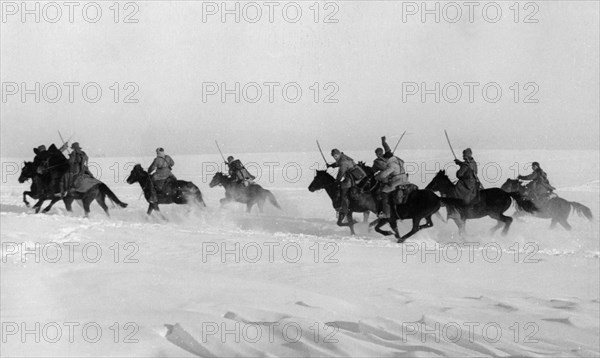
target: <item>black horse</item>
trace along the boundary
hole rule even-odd
[[[416,190],[411,192],[406,200],[405,204],[396,205],[392,208],[390,219],[378,219],[369,225],[371,226],[375,225],[375,230],[379,233],[386,236],[394,234],[398,243],[402,243],[408,238],[420,230],[426,228],[434,226],[430,217],[437,212],[442,204],[454,208],[458,207],[462,205],[462,201],[450,198],[441,198],[431,191],[427,190]],[[344,217],[343,213],[339,215],[337,224],[340,226],[350,226],[351,232],[354,235],[352,213],[368,210],[376,213],[377,207],[376,194],[372,191],[364,192],[358,196],[351,189],[350,198],[350,213],[347,214],[348,218],[348,223],[341,223]],[[321,171],[317,170],[315,178],[309,186],[309,191],[313,192],[324,188],[330,197],[336,208],[336,203],[339,199],[339,186],[333,177],[325,171]],[[398,219],[412,219],[413,225],[411,231],[401,237],[398,231],[397,224]],[[393,231],[385,231],[380,229],[385,223],[389,223]],[[426,220],[425,225],[420,225],[422,219]]]
[[[45,213],[49,211],[55,203],[61,199],[59,187],[53,188],[50,186],[44,186],[42,182],[43,180],[42,176],[37,173],[37,166],[32,162],[24,162],[24,164],[18,179],[19,183],[24,183],[28,180],[33,180],[29,191],[23,191],[23,201],[28,208],[30,205],[26,198],[27,196],[39,201],[33,206],[37,214],[41,209],[42,205],[45,200],[51,200],[51,203],[42,211]],[[52,190],[42,190],[46,188]]]
[[[68,164],[66,159],[60,152],[51,154],[50,158],[36,168],[34,164],[30,162],[26,162],[19,179],[21,183],[28,179],[32,179],[34,183],[36,191],[34,195],[38,197],[38,202],[34,206],[35,212],[39,213],[44,201],[51,200],[50,205],[43,210],[44,213],[48,212],[54,204],[62,198],[68,212],[72,212],[72,201],[81,199],[84,210],[84,216],[88,218],[90,211],[90,203],[95,200],[102,208],[108,217],[110,216],[105,200],[106,196],[120,207],[124,208],[128,205],[120,201],[116,195],[103,183],[99,182],[88,189],[84,192],[65,192],[66,185],[64,184],[68,173]]]
[[[544,200],[533,200],[540,210],[532,214],[532,215],[539,218],[547,218],[551,219],[550,229],[555,227],[557,223],[561,224],[566,230],[570,230],[571,226],[567,220],[572,210],[580,216],[584,217],[591,221],[593,220],[593,216],[591,210],[587,207],[577,202],[571,202],[557,196]],[[524,195],[526,191],[526,187],[522,185],[518,179],[508,179],[501,187],[501,189],[507,192],[516,192],[522,195]],[[524,215],[523,211],[517,210],[514,216],[519,216]]]
[[[370,190],[363,190],[355,187],[350,190],[348,194],[350,198],[349,213],[339,213],[337,224],[339,226],[349,226],[352,235],[355,235],[354,224],[356,223],[351,215],[355,212],[364,213],[366,222],[369,212],[377,213],[377,202],[374,196]],[[324,189],[332,201],[333,209],[338,209],[341,207],[340,184],[336,182],[335,178],[329,174],[324,170],[316,170],[316,175],[308,188],[309,192],[313,192]],[[379,228],[386,223],[383,221],[374,229],[383,234]],[[346,217],[348,222],[343,222]]]
[[[158,203],[150,203],[152,193],[150,185],[153,185],[150,175],[144,170],[140,164],[136,164],[132,170],[129,176],[126,180],[128,184],[139,183],[142,189],[144,196],[149,204],[147,214],[150,215],[153,210],[160,212],[158,204],[197,204],[202,207],[206,207],[201,191],[196,185],[191,182],[180,180],[166,180],[162,191],[156,189]]]
[[[502,232],[503,236],[507,234],[513,219],[503,214],[512,204],[511,198],[515,200],[518,208],[527,212],[532,213],[537,210],[535,204],[530,200],[524,198],[518,193],[508,193],[499,188],[482,189],[479,194],[479,200],[471,205],[464,205],[456,211],[448,209],[448,216],[454,220],[458,227],[461,235],[465,233],[465,224],[467,219],[476,219],[488,216],[498,221],[497,225],[491,229],[492,234],[496,231],[504,224]],[[431,182],[427,185],[426,189],[440,192],[444,196],[456,198],[455,187],[444,171],[446,170],[441,170],[436,175]]]
[[[229,202],[234,201],[246,204],[246,212],[250,213],[253,206],[256,205],[261,213],[263,212],[265,202],[268,200],[272,205],[279,209],[281,209],[274,195],[270,191],[263,188],[260,185],[253,183],[247,186],[239,182],[220,172],[217,172],[214,176],[209,184],[209,187],[222,186],[225,188],[225,198],[220,199],[221,206]]]

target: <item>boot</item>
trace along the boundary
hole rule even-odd
[[[389,197],[390,196],[385,193],[384,193],[382,198],[381,205],[381,211],[378,215],[379,218],[385,219],[389,219],[390,215],[391,209],[389,201]]]
[[[158,204],[157,192],[156,191],[155,185],[153,181],[151,181],[150,184],[150,188],[151,194],[149,199],[148,199],[151,204]]]

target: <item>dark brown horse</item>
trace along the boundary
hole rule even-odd
[[[163,190],[156,190],[158,203],[151,203],[152,191],[150,185],[154,185],[149,173],[144,170],[140,164],[136,164],[132,170],[126,181],[129,184],[139,183],[142,189],[145,199],[149,204],[147,214],[150,215],[153,210],[160,213],[158,204],[196,204],[202,207],[206,207],[201,191],[196,185],[191,182],[180,180],[167,180],[164,184]]]
[[[49,180],[49,178],[42,178],[42,176],[38,174],[36,165],[32,162],[24,162],[24,164],[18,179],[19,183],[24,183],[28,180],[33,180],[29,191],[23,191],[23,201],[28,208],[30,205],[26,198],[28,196],[39,201],[33,207],[36,213],[40,212],[42,205],[45,200],[51,200],[51,203],[42,211],[45,213],[49,211],[55,203],[61,199],[60,193],[60,189],[58,186],[54,187],[51,185],[43,186],[43,180]],[[52,189],[50,190],[43,190],[45,189]]]
[[[246,212],[250,213],[253,206],[257,204],[258,210],[262,213],[264,209],[264,205],[267,200],[274,206],[279,209],[281,209],[274,195],[270,191],[263,188],[260,185],[253,183],[247,186],[239,182],[220,172],[217,172],[214,176],[209,184],[209,187],[222,186],[225,188],[225,198],[220,199],[221,206],[229,202],[234,201],[246,204]]]
[[[374,196],[370,190],[361,190],[357,188],[351,188],[348,194],[350,198],[349,213],[338,213],[337,226],[349,226],[352,235],[355,235],[354,224],[356,223],[351,215],[355,212],[364,213],[366,219],[369,212],[377,213],[377,203]],[[341,207],[340,186],[336,181],[334,177],[328,174],[326,170],[316,170],[316,175],[308,188],[309,192],[313,192],[324,189],[330,198],[333,206],[336,210]],[[379,228],[386,223],[384,221],[374,229],[383,234],[385,234]],[[347,222],[343,222],[346,217]]]
[[[490,229],[492,233],[496,231],[504,224],[502,232],[503,236],[507,234],[513,219],[503,214],[512,205],[512,199],[514,199],[518,208],[530,213],[535,212],[537,209],[532,201],[524,198],[518,193],[508,193],[499,188],[490,188],[479,191],[479,200],[474,203],[460,207],[455,211],[449,208],[448,212],[448,216],[454,220],[458,227],[461,235],[465,233],[465,224],[467,219],[473,219],[482,218],[488,216],[498,221],[497,225]],[[431,182],[427,185],[426,189],[440,192],[444,196],[456,199],[455,186],[448,177],[443,169],[436,174]]]
[[[587,207],[577,202],[571,202],[557,196],[544,200],[532,200],[539,207],[539,211],[530,214],[536,217],[551,219],[550,229],[554,228],[558,223],[567,230],[571,230],[571,226],[567,220],[571,212],[573,211],[591,221],[593,220],[593,216],[591,210]],[[508,179],[501,187],[501,189],[507,192],[515,192],[524,195],[526,191],[526,187],[522,185],[518,179]],[[515,216],[521,216],[527,213],[518,208]]]
[[[369,225],[371,226],[375,225],[375,230],[379,233],[385,236],[394,234],[398,243],[402,243],[408,238],[420,230],[426,228],[434,226],[430,217],[437,212],[442,204],[454,208],[462,205],[460,200],[448,198],[441,198],[431,191],[427,190],[415,190],[409,194],[405,204],[396,205],[391,209],[391,219],[378,219]],[[350,192],[350,212],[345,215],[340,213],[338,217],[338,226],[349,226],[354,236],[352,212],[360,212],[368,210],[372,212],[377,212],[377,203],[375,191],[352,192],[357,189],[352,188]],[[315,177],[309,187],[309,191],[313,192],[317,190],[324,189],[331,199],[334,206],[339,199],[339,186],[333,177],[325,171],[321,171],[317,170]],[[405,219],[412,219],[413,225],[411,231],[400,237],[397,226],[397,220],[402,220]],[[388,222],[393,231],[386,231],[379,229]],[[341,222],[346,215],[348,218],[348,223]],[[423,225],[420,224],[423,218],[427,222]]]
[[[84,192],[65,192],[64,178],[68,170],[68,165],[66,165],[66,159],[60,152],[52,154],[50,159],[41,164],[37,169],[33,163],[26,163],[22,171],[19,181],[23,182],[28,179],[32,179],[35,185],[38,201],[33,208],[39,213],[44,201],[51,200],[50,205],[44,209],[44,213],[49,211],[54,204],[62,198],[68,212],[72,212],[72,201],[81,199],[84,210],[84,216],[88,218],[90,211],[90,205],[95,199],[109,217],[108,207],[105,202],[105,198],[107,197],[120,207],[124,208],[128,205],[120,201],[116,195],[103,183],[100,182]]]

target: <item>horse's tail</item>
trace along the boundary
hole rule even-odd
[[[103,183],[102,182],[99,186],[100,192],[108,197],[111,201],[115,203],[122,208],[128,207],[126,206],[129,205],[119,200],[117,196]]]
[[[277,208],[281,210],[282,209],[278,203],[275,197],[270,191],[266,190],[267,197],[270,203]]]
[[[577,202],[568,202],[572,207],[575,212],[580,216],[585,216],[588,220],[592,221],[593,220],[593,216],[591,210],[587,207]]]
[[[524,198],[520,193],[516,192],[509,192],[508,195],[515,200],[516,203],[518,208],[525,211],[529,213],[531,213],[535,212],[539,210],[535,204],[529,199]]]

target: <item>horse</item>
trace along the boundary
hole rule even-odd
[[[149,173],[144,170],[140,164],[136,164],[125,181],[130,185],[139,182],[145,198],[149,205],[147,212],[148,216],[154,211],[160,212],[158,204],[187,204],[196,203],[202,207],[206,207],[201,191],[196,185],[191,182],[180,180],[166,180],[162,191],[156,190],[158,203],[150,203],[152,193],[150,185],[154,185]]]
[[[396,238],[398,243],[402,243],[408,238],[420,230],[426,228],[434,226],[430,216],[436,213],[442,205],[457,207],[463,204],[458,199],[446,198],[441,198],[431,191],[418,189],[409,194],[404,204],[393,205],[390,219],[377,219],[368,226],[375,226],[375,230],[382,235],[387,236],[393,234]],[[350,226],[351,234],[354,235],[352,213],[367,210],[376,213],[377,209],[377,203],[376,196],[373,190],[357,195],[352,193],[353,187],[350,194],[350,212],[345,215],[340,213],[337,224],[339,226]],[[339,186],[333,177],[325,171],[317,170],[315,177],[309,186],[309,191],[313,192],[324,188],[331,199],[334,207],[339,207]],[[411,231],[400,237],[397,226],[397,220],[412,218],[413,224]],[[386,231],[379,229],[388,222],[393,231]],[[348,223],[341,222],[346,215],[348,217]],[[426,225],[419,225],[422,219],[426,220]]]
[[[90,204],[95,200],[101,207],[107,216],[110,217],[109,211],[104,198],[107,197],[115,204],[122,208],[126,208],[127,204],[121,201],[112,191],[107,185],[96,179],[85,174],[81,174],[80,180],[81,184],[76,190],[68,190],[72,179],[72,175],[69,171],[69,165],[68,161],[60,151],[52,145],[49,150],[49,156],[40,166],[40,170],[42,174],[39,188],[43,188],[44,185],[54,186],[51,190],[62,198],[68,212],[72,212],[72,202],[75,200],[81,200],[84,211],[84,217],[89,217],[90,209]],[[84,191],[84,184],[88,184]],[[49,179],[44,179],[47,175]]]
[[[371,191],[363,191],[358,188],[354,187],[349,190],[350,202],[348,214],[339,212],[337,226],[349,226],[352,235],[355,235],[354,224],[356,223],[352,217],[353,212],[359,212],[364,213],[365,220],[368,220],[368,213],[371,212],[377,214],[377,202]],[[316,170],[316,174],[308,189],[311,193],[319,190],[324,189],[332,201],[334,209],[341,207],[340,184],[336,182],[335,178],[329,174],[324,170]],[[382,234],[379,228],[386,223],[383,222],[374,229]],[[344,218],[347,218],[347,223],[343,222]]]
[[[587,207],[577,202],[571,202],[557,196],[544,201],[534,200],[534,202],[539,207],[539,211],[533,213],[533,216],[540,218],[547,218],[551,219],[550,229],[553,229],[557,223],[561,224],[566,230],[571,230],[571,226],[567,220],[572,210],[573,211],[591,221],[593,220],[593,216],[591,210]],[[501,187],[501,189],[507,192],[515,192],[525,196],[526,187],[517,179],[508,179]],[[524,214],[520,209],[515,214],[516,217],[524,215]]]
[[[457,212],[458,217],[453,210],[448,210],[448,216],[454,220],[459,229],[461,235],[465,233],[465,224],[467,219],[475,219],[488,216],[498,221],[497,225],[490,229],[493,234],[504,224],[502,235],[506,235],[513,220],[512,218],[503,214],[512,204],[512,199],[514,199],[518,208],[529,213],[537,212],[537,208],[531,200],[526,199],[518,193],[509,193],[499,188],[480,189],[479,196],[479,200],[469,205],[464,205],[458,208]],[[454,185],[445,173],[445,170],[440,170],[426,188],[427,189],[440,192],[442,196],[452,197],[456,198]]]
[[[68,192],[64,195],[64,180],[68,169],[66,158],[59,152],[60,158],[55,154],[48,160],[43,163],[37,168],[30,162],[25,164],[20,177],[18,181],[23,182],[27,179],[32,179],[37,189],[36,194],[39,200],[34,206],[35,212],[39,213],[42,205],[45,200],[51,200],[50,205],[43,210],[44,213],[48,212],[54,204],[62,198],[68,212],[72,212],[72,202],[75,200],[81,200],[84,208],[84,217],[89,217],[91,202],[95,200],[102,208],[107,216],[111,217],[104,199],[108,196],[111,201],[123,208],[127,207],[126,203],[121,202],[118,198],[104,183],[100,182],[92,186],[84,192]]]
[[[220,204],[222,206],[229,202],[234,201],[246,204],[246,212],[250,213],[253,206],[256,204],[260,212],[263,213],[264,205],[267,200],[275,207],[282,210],[275,197],[270,191],[263,188],[260,185],[253,183],[247,186],[226,175],[221,172],[217,172],[213,177],[209,185],[210,189],[216,186],[223,186],[225,189],[225,198],[220,199]]]
[[[29,191],[23,191],[23,201],[28,208],[30,205],[26,198],[28,196],[39,201],[33,207],[36,213],[40,212],[42,205],[45,200],[51,200],[51,202],[43,211],[43,213],[47,213],[57,201],[61,200],[60,194],[53,190],[50,192],[40,189],[42,179],[37,172],[37,166],[32,162],[24,162],[24,164],[18,179],[19,183],[24,183],[31,178],[32,183]]]

